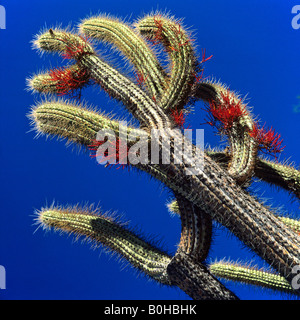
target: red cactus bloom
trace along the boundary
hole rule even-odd
[[[281,152],[282,152],[285,147],[286,146],[282,146],[283,139],[282,141],[281,136],[281,135],[277,133],[275,133],[275,130],[271,127],[270,129],[266,129],[264,124],[264,126],[260,128],[257,122],[249,133],[251,137],[252,137],[256,140],[259,145],[261,149],[265,149],[267,153],[276,155]]]
[[[172,119],[177,126],[182,129],[184,129],[185,122],[186,120],[186,116],[183,111],[184,110],[180,110],[180,112],[176,107],[173,111],[172,109],[171,115],[170,113]]]
[[[89,75],[87,71],[83,69],[78,68],[78,69],[62,67],[63,68],[60,68],[54,69],[49,72],[49,74],[51,81],[56,84],[56,89],[58,93],[58,95],[62,95],[73,94],[76,90],[80,89],[89,82]]]
[[[79,36],[80,38],[83,42],[76,41],[74,42],[69,41],[68,37],[69,37],[66,33],[65,35],[65,39],[64,39],[67,45],[66,48],[65,52],[61,56],[65,59],[77,59],[82,56],[86,54],[90,54],[90,53],[86,51],[86,48],[88,43],[89,37],[85,36]]]
[[[228,89],[225,93],[221,92],[220,95],[220,102],[210,101],[207,111],[209,112],[209,121],[206,122],[212,126],[216,126],[220,131],[226,132],[231,129],[233,124],[239,120],[246,112],[244,108],[242,103],[242,99],[236,100],[231,92]]]

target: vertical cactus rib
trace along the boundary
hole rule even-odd
[[[198,69],[196,55],[190,39],[187,33],[179,22],[165,16],[157,14],[153,16],[147,16],[141,19],[135,24],[138,31],[147,38],[153,41],[162,43],[165,49],[168,53],[172,62],[170,78],[168,88],[163,95],[160,100],[161,105],[163,109],[170,110],[176,107],[178,111],[183,108],[188,101],[190,94]]]
[[[212,232],[212,221],[210,216],[206,213],[195,206],[181,196],[177,195],[176,198],[176,206],[180,215],[182,228],[181,233],[181,237],[179,246],[179,250],[180,250],[193,258],[195,261],[202,262],[206,259],[209,252],[211,242]]]
[[[88,209],[52,207],[54,208],[44,209],[38,213],[38,218],[42,225],[69,233],[71,233],[78,237],[84,237],[93,241],[97,245],[101,244],[117,253],[128,261],[136,268],[142,271],[150,277],[164,284],[170,284],[166,270],[171,258],[164,252],[158,249],[135,234],[111,218],[106,215],[88,211]]]
[[[158,99],[162,94],[166,86],[167,74],[152,51],[141,36],[136,33],[130,26],[116,18],[102,16],[85,19],[81,24],[79,28],[86,36],[99,40],[113,44],[116,48],[122,52],[134,66],[138,74],[142,76],[145,84],[149,91],[150,98],[154,96]]]
[[[195,263],[192,257],[183,252],[177,252],[169,264],[167,270],[170,280],[181,289],[189,295],[195,300],[238,300],[237,296],[232,292],[230,291],[215,278],[212,276],[205,266],[200,263]]]

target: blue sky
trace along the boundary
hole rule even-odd
[[[293,16],[291,11],[296,2],[287,0],[201,1],[192,0],[178,1],[97,1],[93,0],[77,1],[22,1],[12,0],[0,2],[6,9],[6,30],[0,30],[0,136],[0,178],[0,264],[6,268],[6,290],[0,290],[0,299],[190,299],[177,288],[162,287],[137,274],[129,267],[124,269],[122,264],[99,250],[92,250],[89,245],[73,241],[72,237],[61,236],[53,232],[46,233],[41,229],[35,232],[33,211],[54,202],[60,204],[95,203],[100,205],[104,211],[116,211],[145,234],[156,235],[170,252],[174,253],[180,236],[180,223],[178,219],[169,215],[165,204],[170,198],[169,192],[143,174],[105,168],[99,165],[85,153],[71,147],[66,148],[65,143],[55,139],[35,138],[26,115],[39,97],[26,92],[26,78],[36,72],[60,65],[62,59],[45,55],[41,56],[32,50],[30,41],[41,28],[54,26],[60,23],[64,26],[75,25],[90,14],[107,13],[132,20],[154,9],[165,10],[179,18],[184,18],[185,25],[194,29],[199,52],[205,47],[208,56],[213,55],[212,59],[206,63],[205,76],[214,76],[249,98],[249,105],[253,107],[253,113],[282,135],[286,147],[280,159],[289,159],[299,165],[299,145],[300,95],[299,76],[300,30],[293,30],[291,23]],[[214,239],[210,256],[212,260],[225,258],[242,261],[252,261],[260,266],[265,264],[225,230],[217,229],[214,233]],[[258,183],[254,190],[275,207],[282,205],[286,212],[297,214],[299,204],[290,202],[290,197],[285,193]],[[286,296],[228,283],[229,287],[242,299],[284,299]],[[112,110],[118,114],[124,114],[120,107],[107,99],[103,93],[88,89],[83,92],[84,100],[105,110]],[[219,145],[219,141],[211,128],[202,126],[204,114],[200,104],[195,104],[195,113],[187,120],[193,128],[205,128],[205,142],[213,146]]]

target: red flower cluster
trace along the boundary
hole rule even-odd
[[[62,40],[66,42],[66,48],[64,53],[62,55],[64,59],[78,59],[84,55],[87,54],[91,54],[86,50],[89,38],[85,36],[79,36],[79,38],[83,41],[70,41],[69,37],[66,33],[65,38],[65,39]]]
[[[53,83],[56,83],[56,90],[58,91],[58,95],[65,95],[69,94],[73,95],[76,90],[80,89],[89,82],[90,79],[87,71],[83,69],[77,68],[76,70],[71,68],[62,67],[60,68],[54,69],[49,72],[49,74],[50,78]]]
[[[183,110],[178,111],[176,107],[171,113],[170,115],[172,119],[177,126],[182,129],[184,129],[184,125],[186,120],[186,116],[183,111]]]
[[[229,90],[220,93],[220,98],[218,102],[212,101],[210,102],[207,109],[205,110],[209,112],[209,118],[207,122],[209,124],[216,127],[221,133],[225,134],[229,134],[232,128],[233,124],[238,122],[241,118],[247,114],[247,112],[243,104],[241,99],[237,100]],[[256,140],[258,145],[261,150],[265,150],[269,154],[273,154],[275,155],[283,151],[282,140],[280,135],[272,128],[268,129],[259,126],[256,122],[252,129],[253,130],[249,130],[249,135]]]
[[[219,131],[226,133],[231,129],[233,124],[239,120],[242,116],[246,114],[246,111],[243,106],[241,98],[237,101],[228,89],[225,93],[221,92],[220,97],[221,102],[210,101],[208,107],[207,111],[209,112],[209,118],[207,122],[209,124],[217,127]]]
[[[276,154],[282,152],[285,147],[286,146],[282,146],[283,139],[282,141],[280,134],[274,132],[276,131],[271,127],[269,130],[265,129],[265,126],[261,127],[256,123],[253,128],[249,133],[251,137],[252,137],[256,140],[259,145],[261,149],[265,149],[268,153]]]

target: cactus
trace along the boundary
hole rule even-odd
[[[178,213],[181,220],[181,237],[176,254],[172,257],[115,219],[92,208],[64,207],[45,208],[38,212],[38,222],[45,228],[52,228],[89,239],[97,245],[101,244],[130,262],[133,266],[148,276],[165,285],[177,286],[194,299],[238,299],[238,297],[221,283],[219,277],[287,291],[299,296],[299,291],[290,287],[293,276],[293,267],[300,265],[299,250],[300,246],[299,227],[296,221],[278,216],[277,212],[267,207],[247,191],[254,176],[284,189],[299,199],[300,191],[300,172],[291,165],[278,163],[276,157],[283,149],[281,137],[271,128],[260,127],[243,98],[223,84],[203,79],[202,75],[204,64],[209,58],[198,58],[192,38],[178,19],[158,13],[153,13],[142,18],[132,25],[108,16],[98,16],[86,19],[80,24],[78,33],[56,28],[42,31],[34,41],[34,47],[43,52],[57,53],[70,63],[66,66],[36,75],[27,80],[31,90],[47,95],[45,99],[32,108],[29,116],[37,133],[64,138],[69,142],[84,146],[99,161],[106,161],[108,165],[116,164],[143,171],[161,182],[173,192],[175,200],[168,205],[170,211]],[[208,266],[206,261],[210,250],[213,221],[220,223],[269,264],[277,274],[256,272],[251,268],[215,262]],[[184,135],[184,122],[192,104],[199,100],[206,102],[207,122],[228,139],[229,144],[225,151],[202,150]],[[82,89],[89,85],[98,86],[112,98],[122,103],[139,123],[139,127],[128,126],[114,118],[80,103]],[[133,67],[135,77],[126,76],[101,58],[95,48],[94,41],[105,42],[117,49]],[[155,149],[162,152],[165,148],[165,141],[169,141],[169,163],[165,163],[163,154],[154,161],[148,161]],[[157,56],[156,45],[161,45],[169,60],[169,68],[163,66]],[[195,159],[201,155],[204,161],[201,170],[191,171]],[[275,161],[266,160],[262,157],[261,152],[275,154]],[[146,148],[142,150],[141,145],[133,143],[133,137],[139,137]],[[178,153],[178,143],[191,152]],[[59,96],[78,98],[76,102],[64,99]],[[99,132],[105,132],[105,138],[99,136]],[[58,98],[48,98],[49,94],[58,96]],[[99,150],[104,151],[101,159]]]

